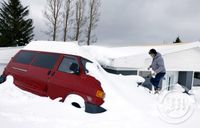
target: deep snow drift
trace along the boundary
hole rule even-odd
[[[183,122],[174,124],[169,123],[161,118],[160,110],[158,110],[159,102],[161,95],[155,95],[151,93],[146,89],[142,87],[137,87],[137,80],[141,79],[140,77],[134,76],[113,75],[106,72],[97,64],[88,63],[87,67],[89,71],[89,74],[94,76],[101,81],[103,89],[106,93],[105,103],[102,105],[107,111],[103,113],[97,114],[89,114],[80,109],[75,108],[66,102],[64,103],[58,102],[59,99],[53,101],[48,98],[42,97],[37,96],[21,90],[16,87],[13,83],[13,78],[9,76],[6,82],[0,85],[0,123],[2,127],[7,128],[47,128],[67,128],[65,127],[74,128],[100,128],[104,127],[115,128],[134,128],[132,127],[141,128],[153,127],[156,128],[166,128],[170,127],[179,128],[187,128],[189,127],[198,128],[200,124],[199,119],[200,112],[199,101],[200,92],[198,88],[195,88],[190,92],[195,95],[185,96],[192,98],[195,103],[192,102],[194,106],[194,110],[190,118],[189,118]],[[4,56],[9,58],[13,53],[6,50]],[[96,47],[96,48],[98,52],[98,47]],[[0,60],[1,63],[4,60]],[[183,94],[184,96],[187,94]]]

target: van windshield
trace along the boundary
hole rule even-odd
[[[86,69],[86,64],[89,63],[93,63],[93,62],[84,58],[81,58],[81,63],[83,66],[84,72],[87,74],[89,72],[87,68]]]

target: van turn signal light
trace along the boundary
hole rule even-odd
[[[96,93],[96,97],[98,97],[104,99],[105,95],[105,93],[103,91],[99,90],[98,89]]]

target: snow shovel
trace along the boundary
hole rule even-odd
[[[147,75],[149,76],[143,77],[145,80],[143,84],[141,85],[146,88],[148,88],[151,92],[152,88],[152,85],[150,81],[151,77],[152,79],[151,75]]]

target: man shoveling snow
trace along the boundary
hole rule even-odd
[[[161,54],[156,51],[155,49],[151,49],[149,52],[149,54],[153,59],[151,64],[148,68],[148,70],[152,69],[154,71],[151,73],[152,77],[150,80],[151,84],[154,86],[155,94],[158,93],[159,93],[159,92],[161,88],[160,86],[159,88],[159,83],[162,78],[163,78],[166,73],[166,71],[163,58]]]

